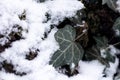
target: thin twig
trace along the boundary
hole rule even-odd
[[[113,46],[116,46],[120,44],[120,42],[113,44]],[[106,50],[110,48],[110,47],[109,46],[104,49]]]
[[[120,42],[113,44],[113,46],[116,46],[120,44]]]
[[[109,43],[112,39],[113,41],[113,38],[116,36],[112,36],[112,38],[108,41]]]
[[[75,38],[74,42],[75,41],[83,36],[87,31],[87,30],[84,32],[76,38]]]

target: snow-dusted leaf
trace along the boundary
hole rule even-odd
[[[114,64],[115,58],[113,55],[111,55],[110,51],[108,47],[109,47],[108,44],[108,39],[107,41],[106,37],[94,37],[95,40],[97,44],[95,45],[97,46],[99,50],[104,50],[104,52],[100,54],[103,54],[107,57],[105,57],[101,59],[99,58],[102,62],[107,62],[105,63],[113,62]],[[100,56],[101,56],[102,55],[100,55]],[[108,67],[108,64],[107,65]]]
[[[109,67],[109,61],[108,61],[102,57],[99,49],[97,46],[92,46],[92,47],[87,49],[86,51],[85,49],[85,56],[87,61],[96,60],[96,59],[102,63],[103,64]]]
[[[69,65],[71,65],[73,62],[75,65],[78,64],[79,60],[82,59],[84,51],[83,50],[80,44],[76,42],[75,41],[76,33],[75,28],[71,27],[73,26],[67,25],[63,28],[58,30],[59,31],[55,34],[55,38],[58,43],[59,43],[60,47],[60,49],[54,53],[51,59],[50,64],[53,64],[54,67],[58,67],[66,64]]]
[[[95,40],[97,44],[98,48],[104,48],[108,47],[108,39],[107,41],[106,37],[94,37]]]
[[[118,0],[102,0],[102,3],[103,5],[106,4],[108,5],[108,7],[115,11],[116,11],[116,1]]]

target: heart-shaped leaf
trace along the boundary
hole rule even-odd
[[[58,67],[63,65],[67,65],[65,64],[70,65],[71,65],[73,62],[76,66],[81,58],[82,59],[84,51],[83,50],[80,44],[76,42],[75,41],[76,33],[75,28],[71,27],[73,26],[67,25],[63,28],[58,30],[58,32],[56,32],[55,37],[56,41],[59,43],[60,49],[56,51],[53,55],[51,59],[50,64],[53,64],[54,67]]]

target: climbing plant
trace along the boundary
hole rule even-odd
[[[58,71],[63,69],[66,70],[61,73],[63,73],[69,75],[67,76],[72,76],[78,73],[77,69],[79,61],[81,60],[86,61],[97,60],[107,67],[106,68],[110,67],[110,62],[115,63],[116,55],[115,55],[110,51],[114,48],[110,47],[113,46],[118,49],[120,49],[120,18],[119,18],[120,16],[117,10],[116,9],[116,0],[82,0],[80,1],[84,4],[85,8],[77,12],[75,17],[69,18],[66,19],[57,26],[58,30],[54,35],[56,40],[57,41],[60,48],[51,56],[50,64],[52,64]]]

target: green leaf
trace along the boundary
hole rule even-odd
[[[108,7],[115,11],[116,11],[116,1],[118,0],[102,0],[102,3],[103,5],[106,4],[108,5]]]
[[[50,64],[53,64],[54,67],[58,67],[66,64],[69,65],[71,65],[73,62],[76,66],[81,58],[82,59],[84,51],[83,50],[80,44],[74,41],[76,36],[76,33],[75,28],[71,27],[73,26],[67,25],[63,28],[58,30],[58,32],[56,32],[55,37],[56,41],[59,43],[60,49],[56,51],[53,55],[51,59]]]
[[[106,37],[94,37],[95,40],[99,49],[102,49],[108,47],[108,41]]]
[[[85,49],[85,56],[86,60],[91,61],[92,60],[96,60],[96,59],[102,63],[103,64],[109,67],[110,66],[108,61],[102,57],[100,51],[98,47],[94,45],[95,46],[91,46],[93,47],[87,49],[86,51]]]
[[[100,50],[104,49],[105,50],[104,55],[105,55],[107,56],[103,59],[107,62],[108,61],[109,63],[109,61],[114,63],[115,59],[114,56],[112,56],[108,47],[109,47],[108,43],[108,39],[107,41],[106,37],[94,37],[94,39],[95,39],[97,44],[96,45],[99,49]]]

